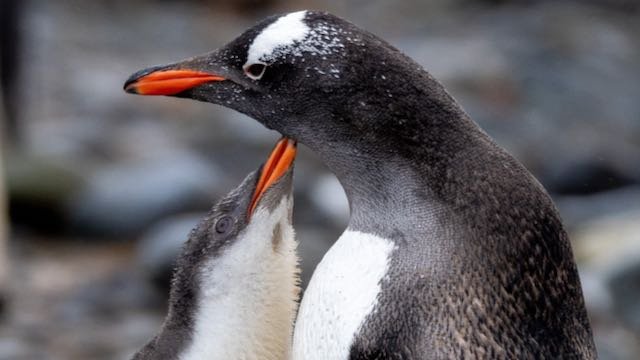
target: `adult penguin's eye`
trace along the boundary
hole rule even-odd
[[[215,225],[215,229],[216,233],[220,234],[224,234],[228,233],[231,229],[233,225],[234,222],[232,217],[228,216],[224,216],[217,220],[217,221]]]
[[[266,64],[256,63],[250,65],[245,68],[245,72],[248,77],[254,80],[259,80],[264,74],[266,70]]]

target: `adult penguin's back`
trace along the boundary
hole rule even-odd
[[[350,201],[351,215],[348,228],[319,264],[305,293],[296,321],[293,357],[311,359],[539,358],[595,358],[595,349],[570,244],[555,207],[544,189],[516,160],[495,144],[466,114],[437,81],[412,60],[376,36],[328,13],[302,11],[266,19],[217,51],[173,64],[136,72],[125,84],[126,91],[142,94],[187,97],[231,107],[312,148],[338,177]]]

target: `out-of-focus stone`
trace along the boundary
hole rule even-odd
[[[638,333],[640,333],[640,304],[638,300],[640,297],[640,256],[636,255],[636,259],[630,259],[621,263],[613,270],[608,279],[608,285],[612,293],[612,297],[614,300],[614,311],[618,314],[621,319]],[[638,227],[636,231],[640,230]]]
[[[219,182],[219,173],[213,165],[190,153],[179,153],[173,155],[140,162],[113,165],[97,171],[90,177],[87,185],[75,198],[71,206],[71,217],[74,224],[80,229],[101,235],[121,235],[139,232],[155,221],[165,216],[185,211],[207,208]]]
[[[159,300],[154,290],[148,285],[143,277],[132,269],[125,270],[94,282],[80,286],[68,295],[65,301],[61,302],[54,310],[54,318],[59,322],[68,325],[81,324],[88,318],[108,318],[120,314],[123,309],[132,310],[147,310],[161,307],[164,303]]]
[[[640,343],[636,334],[629,330],[611,323],[605,324],[597,324],[594,326],[594,333],[595,343],[598,354],[598,359],[603,360],[638,360],[637,354],[640,353]]]
[[[190,232],[205,215],[204,213],[193,213],[191,214],[183,214],[174,216],[161,221],[151,227],[141,238],[138,243],[136,253],[136,263],[142,271],[145,277],[149,279],[163,290],[167,290],[169,287],[170,279],[175,261],[181,250],[184,243],[188,238]]]
[[[337,239],[339,234],[334,235],[326,229],[307,227],[296,227],[296,238],[299,242],[298,251],[302,273],[301,271],[301,284],[304,289],[307,285],[317,265],[322,259],[324,255]]]
[[[640,332],[640,282],[640,210],[634,211],[594,220],[584,225],[572,236],[576,256],[582,269],[591,273],[596,274],[602,279],[605,287],[600,287],[598,291],[608,291],[612,303],[611,308],[621,321]]]
[[[0,340],[0,359],[23,360],[42,359],[46,358],[44,353],[32,348],[27,342],[15,337],[2,337]]]
[[[341,185],[335,176],[331,174],[325,174],[318,177],[313,184],[310,190],[310,198],[314,206],[321,211],[326,216],[330,218],[336,226],[346,227],[350,215],[348,202],[344,191]]]
[[[10,213],[12,221],[17,224],[28,226],[42,232],[60,232],[66,228],[66,208],[69,202],[85,182],[80,170],[83,166],[81,161],[74,162],[71,160],[25,153],[10,153],[7,161],[7,187],[10,204]]]
[[[583,162],[565,163],[563,167],[548,172],[545,178],[541,179],[548,191],[558,195],[588,195],[616,189],[636,184],[640,184],[640,178],[636,179],[634,174],[627,170],[616,169],[614,165],[596,161],[589,160]]]
[[[605,214],[611,216],[640,210],[640,186],[629,186],[619,189],[597,193],[585,196],[554,196],[554,199],[560,211],[564,222],[569,229],[579,228],[593,220],[600,218]]]
[[[585,266],[579,266],[579,272],[583,293],[589,313],[592,315],[596,314],[600,315],[605,314],[610,314],[613,307],[613,302],[612,295],[606,284],[606,280],[602,274]]]
[[[9,226],[7,208],[8,210],[5,183],[4,156],[3,148],[0,144],[0,317],[4,315],[5,305],[5,296],[7,295],[9,274],[8,273],[9,269],[8,242]],[[4,134],[1,128],[0,131],[0,139],[3,139]],[[0,114],[3,110],[2,103],[0,103]],[[2,115],[0,115],[0,121],[4,120],[3,119]]]
[[[619,265],[627,259],[640,259],[640,208],[636,210],[605,217],[593,220],[581,226],[579,230],[572,235],[573,242],[575,243],[575,253],[576,257],[583,265],[587,265],[591,267],[608,268],[613,265]]]

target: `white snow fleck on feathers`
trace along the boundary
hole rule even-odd
[[[255,37],[248,50],[245,68],[256,63],[266,64],[280,56],[290,55],[296,57],[301,57],[306,54],[324,56],[332,54],[336,49],[344,48],[339,36],[342,30],[325,23],[316,23],[312,28],[304,21],[307,11],[299,11],[282,16],[264,29]]]

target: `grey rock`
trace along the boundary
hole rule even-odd
[[[565,223],[570,229],[584,226],[591,221],[602,217],[604,213],[613,216],[620,214],[640,210],[640,186],[629,186],[624,188],[583,196],[553,196]]]
[[[34,349],[26,342],[18,338],[10,337],[4,337],[0,339],[0,360],[24,360],[45,359],[46,357],[43,353]]]
[[[0,317],[4,315],[4,306],[8,289],[9,270],[8,253],[9,230],[7,193],[5,189],[4,156],[2,147],[0,147]],[[0,102],[0,113],[3,111],[2,105]],[[0,130],[0,138],[4,135],[2,130]],[[0,121],[4,120],[1,114],[0,116]]]
[[[612,309],[618,320],[630,327],[636,332],[640,332],[640,279],[640,210],[636,210],[600,218],[589,222],[581,226],[580,230],[573,234],[574,250],[583,274],[590,273],[599,278],[600,284],[594,288],[598,291],[605,291],[609,293],[610,298],[606,300],[608,307]],[[599,299],[590,292],[591,287],[585,286],[585,296],[588,303]],[[585,285],[591,284],[586,280]]]
[[[336,226],[341,227],[346,227],[350,214],[347,198],[341,185],[333,174],[323,174],[316,178],[311,187],[309,195],[313,205],[325,215],[329,217]]]
[[[445,35],[407,39],[399,39],[394,43],[413,58],[418,60],[430,73],[441,81],[448,82],[458,82],[473,79],[483,79],[500,77],[509,70],[509,63],[505,53],[500,50],[499,44],[483,36],[474,36],[455,38]],[[474,53],[473,57],[467,56]]]
[[[139,232],[155,221],[165,216],[189,210],[206,208],[219,182],[218,172],[214,166],[193,154],[187,153],[179,153],[162,157],[124,164],[115,164],[96,171],[89,179],[87,186],[75,197],[70,209],[70,215],[74,224],[80,229],[102,235],[118,236]]]
[[[72,326],[76,324],[81,324],[88,318],[109,318],[119,315],[123,309],[132,310],[144,310],[160,307],[163,303],[158,300],[154,291],[139,274],[129,269],[124,271],[79,287],[69,294],[68,298],[53,309],[54,318],[61,324]]]
[[[623,322],[629,325],[635,332],[640,333],[640,302],[637,300],[640,299],[640,255],[634,260],[623,262],[612,272],[607,281],[613,297],[615,311]]]
[[[14,223],[30,227],[44,233],[51,232],[58,233],[67,229],[66,208],[71,200],[85,183],[82,173],[83,161],[43,155],[29,152],[10,152],[7,157],[6,172],[8,199],[11,204],[11,218]]]
[[[640,353],[640,343],[638,340],[637,335],[627,329],[621,328],[611,324],[606,324],[594,330],[594,335],[596,347],[598,354],[598,358],[601,360],[638,360],[637,354]]]
[[[612,294],[606,283],[606,279],[603,273],[594,270],[584,266],[580,266],[579,271],[583,294],[586,300],[586,304],[589,312],[593,317],[594,314],[603,315],[610,314],[613,308],[613,301]]]
[[[298,251],[302,273],[301,271],[301,284],[303,289],[306,287],[317,265],[322,259],[327,250],[331,247],[340,234],[336,232],[326,231],[328,229],[307,227],[296,227],[296,238],[299,242]]]
[[[640,179],[636,179],[634,174],[627,170],[616,169],[614,165],[595,160],[588,160],[577,162],[566,162],[562,168],[552,169],[541,179],[547,190],[555,194],[568,195],[587,195],[632,185],[640,183]]]
[[[188,214],[182,214],[165,219],[153,225],[140,239],[137,245],[136,254],[136,263],[140,268],[145,277],[164,290],[169,289],[169,283],[175,260],[179,254],[185,241],[186,241],[190,232],[205,215],[205,213],[192,213]]]

